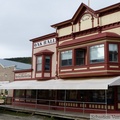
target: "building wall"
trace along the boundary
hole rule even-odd
[[[115,12],[117,13],[114,13],[100,17],[99,21],[100,19],[100,26],[101,26],[113,23],[120,21],[120,12]]]
[[[1,64],[0,67],[0,81],[2,82],[3,81],[7,81],[11,82],[14,81],[14,73],[13,70],[14,72],[14,67],[13,66],[9,67],[3,67]],[[8,90],[8,95],[11,96],[13,95],[13,91],[12,90]],[[3,92],[4,94],[5,90],[1,90],[0,92]]]
[[[118,27],[117,28],[109,29],[101,32],[112,32],[120,35],[120,27]]]
[[[61,29],[60,29],[57,31],[59,36],[59,37],[67,35],[72,33],[72,26],[69,26],[65,27]]]
[[[42,47],[34,48],[33,49],[33,56],[32,61],[33,59],[33,63],[32,68],[33,66],[32,78],[39,77],[43,76],[41,75],[43,74],[39,73],[36,74],[36,55],[35,54],[40,52],[41,51],[46,50],[46,49],[51,51],[52,53],[53,51],[52,60],[52,72],[51,77],[55,77],[56,73],[56,61],[55,63],[56,59],[56,43],[48,45]],[[49,75],[45,73],[45,76],[47,76]],[[38,41],[37,40],[37,42],[38,42]],[[36,75],[37,75],[37,76],[36,77]]]

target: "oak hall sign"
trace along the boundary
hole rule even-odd
[[[46,40],[34,43],[34,48],[36,48],[44,46],[51,44],[52,44],[56,43],[56,39],[55,38],[51,38],[51,39]]]

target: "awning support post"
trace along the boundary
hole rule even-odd
[[[38,94],[38,90],[36,90],[36,102],[35,109],[37,109],[37,100],[38,96],[37,98]]]
[[[66,111],[66,91],[65,89],[64,100],[64,114]]]
[[[107,90],[105,90],[105,106],[106,106],[105,108],[106,110],[105,109],[106,113],[107,114]]]

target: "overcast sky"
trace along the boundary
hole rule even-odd
[[[26,57],[31,56],[32,50],[32,44],[29,40],[43,35],[51,33],[56,31],[54,29],[50,27],[53,24],[64,21],[64,20],[71,19],[74,14],[82,2],[86,4],[87,5],[88,4],[88,0],[0,0],[0,49],[0,58]],[[114,4],[119,2],[119,0],[90,0],[90,7],[95,10]]]

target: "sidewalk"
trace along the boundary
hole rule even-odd
[[[89,120],[89,114],[83,114],[79,113],[67,112],[64,113],[63,111],[47,110],[39,109],[35,108],[37,109],[25,107],[19,107],[11,105],[0,105],[0,108],[4,110],[10,110],[18,112],[25,112],[30,113],[34,115],[34,114],[39,115],[50,116],[62,118],[65,119],[63,118],[73,119],[73,120],[82,118],[84,120]]]
[[[12,120],[46,120],[44,118],[33,116],[24,117],[20,116],[9,115],[7,114],[1,114],[0,112],[0,120],[9,120],[7,119]]]

